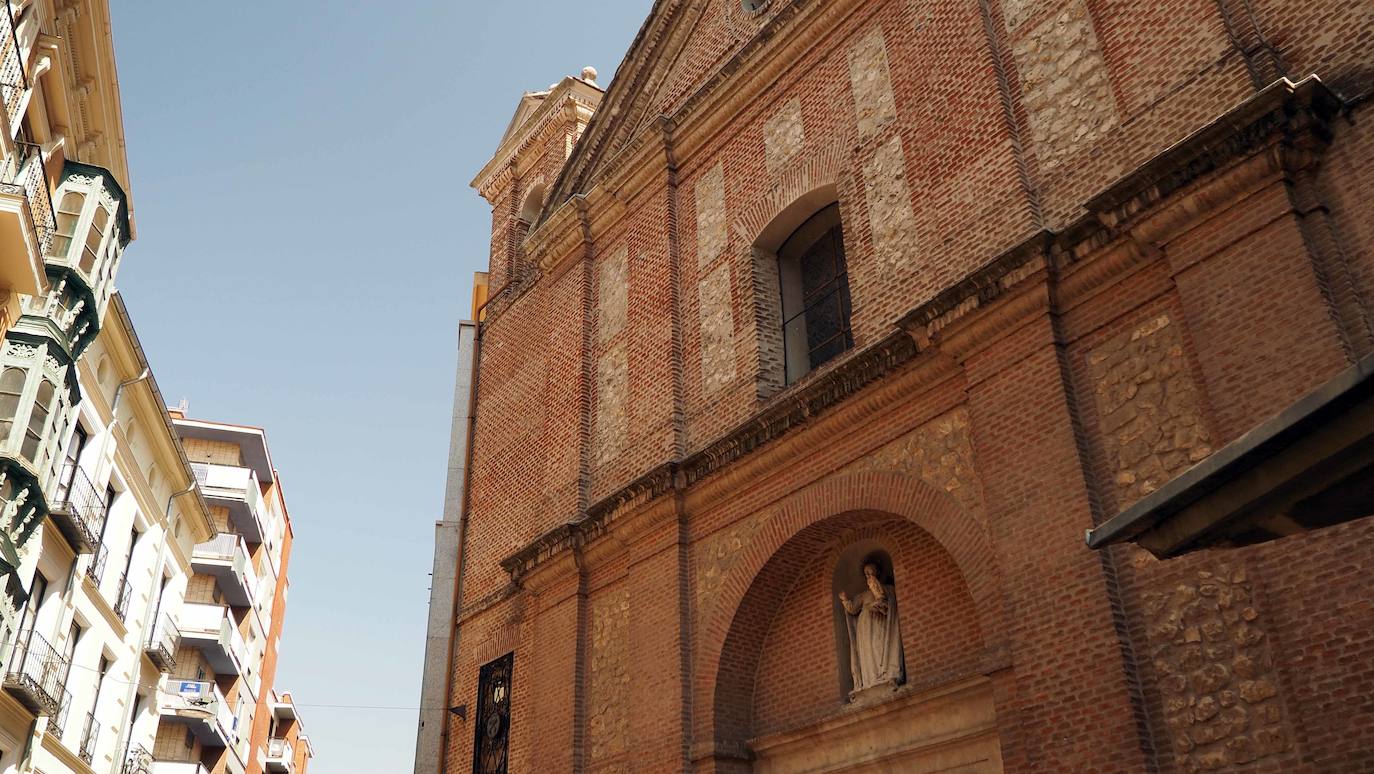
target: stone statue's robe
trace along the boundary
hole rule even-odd
[[[850,648],[850,664],[853,680],[853,691],[857,692],[876,685],[901,683],[903,676],[902,652],[900,627],[896,604],[895,590],[890,586],[884,586],[885,597],[879,601],[870,589],[844,603]]]

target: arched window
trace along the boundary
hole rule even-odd
[[[56,393],[56,387],[52,382],[45,379],[40,383],[37,393],[34,406],[29,418],[21,450],[21,455],[32,463],[36,460],[39,448],[44,438],[44,432]]]
[[[26,379],[26,373],[24,369],[13,367],[8,367],[0,375],[0,444],[4,443],[9,436],[19,410]]]
[[[839,206],[833,203],[814,214],[793,231],[777,250],[786,382],[790,384],[806,373],[852,347],[854,343],[851,326],[851,302]]]
[[[79,264],[82,271],[90,276],[100,252],[108,224],[110,213],[104,206],[96,206],[92,220],[91,227],[87,232],[83,254]]]
[[[518,217],[524,224],[533,224],[538,217],[543,206],[545,187],[543,183],[538,183],[531,187],[525,197]]]
[[[65,257],[68,253],[79,221],[86,197],[84,193],[68,191],[62,197],[56,211],[56,233],[53,245],[53,254],[58,257]]]

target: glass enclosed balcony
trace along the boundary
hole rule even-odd
[[[238,531],[248,542],[259,543],[263,541],[266,506],[255,470],[245,467],[196,462],[191,464],[193,471],[201,487],[202,495],[208,503],[227,507]]]
[[[103,168],[67,161],[55,198],[54,234],[45,256],[49,283],[57,292],[50,293],[47,303],[58,305],[62,318],[49,314],[70,339],[72,356],[77,357],[98,330],[107,304],[114,287],[114,279],[130,234],[125,194],[113,176]]]
[[[246,544],[241,536],[231,533],[221,533],[211,540],[197,545],[193,548],[192,567],[198,573],[215,576],[225,599],[233,606],[245,606],[253,604],[258,582]]]
[[[0,276],[17,292],[28,295],[38,295],[44,291],[46,273],[43,266],[43,254],[53,240],[54,223],[52,206],[42,152],[38,146],[26,143],[16,143],[10,156],[0,167]],[[0,21],[8,15],[0,8]]]
[[[236,627],[231,611],[225,605],[187,602],[182,606],[179,617],[179,627],[182,643],[199,648],[207,661],[218,674],[243,674],[247,651],[246,646]]]
[[[206,746],[217,747],[228,747],[237,741],[235,713],[215,683],[204,681],[173,681],[169,682],[159,699],[159,711],[164,720],[185,724],[190,732]]]
[[[280,738],[274,738],[269,740],[267,752],[265,759],[265,770],[271,772],[283,772],[287,774],[291,774],[295,771],[294,750],[290,741]]]
[[[61,444],[68,434],[80,396],[72,368],[64,353],[48,342],[41,340],[20,340],[11,332],[0,351],[0,456],[28,474],[41,491],[34,493],[41,496],[57,477]],[[37,504],[47,507],[46,500],[40,500]]]

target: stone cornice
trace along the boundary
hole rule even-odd
[[[603,93],[599,88],[575,77],[567,76],[552,89],[537,109],[509,136],[503,141],[486,165],[482,168],[470,183],[483,197],[491,201],[488,192],[493,189],[492,184],[502,171],[509,169],[511,160],[517,158],[527,148],[544,140],[561,125],[557,118],[564,117],[590,116],[599,103]]]
[[[668,492],[684,490],[819,415],[916,357],[917,349],[910,336],[896,330],[878,342],[858,352],[773,399],[767,407],[704,448],[683,459],[662,463],[589,508],[582,518],[561,525],[541,535],[522,550],[504,559],[500,565],[518,580],[559,553],[588,544],[606,533],[616,514],[650,503]]]
[[[1276,135],[1289,149],[1317,152],[1332,138],[1329,122],[1345,108],[1341,100],[1315,76],[1310,76],[1297,83],[1281,78],[1217,119],[1154,157],[1084,204],[1107,228],[1116,228],[1200,178],[1269,143]]]

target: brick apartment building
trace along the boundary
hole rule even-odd
[[[493,209],[488,298],[465,333],[446,515],[440,526],[417,772],[1240,771],[1374,771],[1374,521],[1370,488],[1374,293],[1374,139],[1364,105],[1374,83],[1374,8],[1369,3],[1277,0],[658,0],[605,93],[590,70],[523,98],[496,154],[473,183]]]

